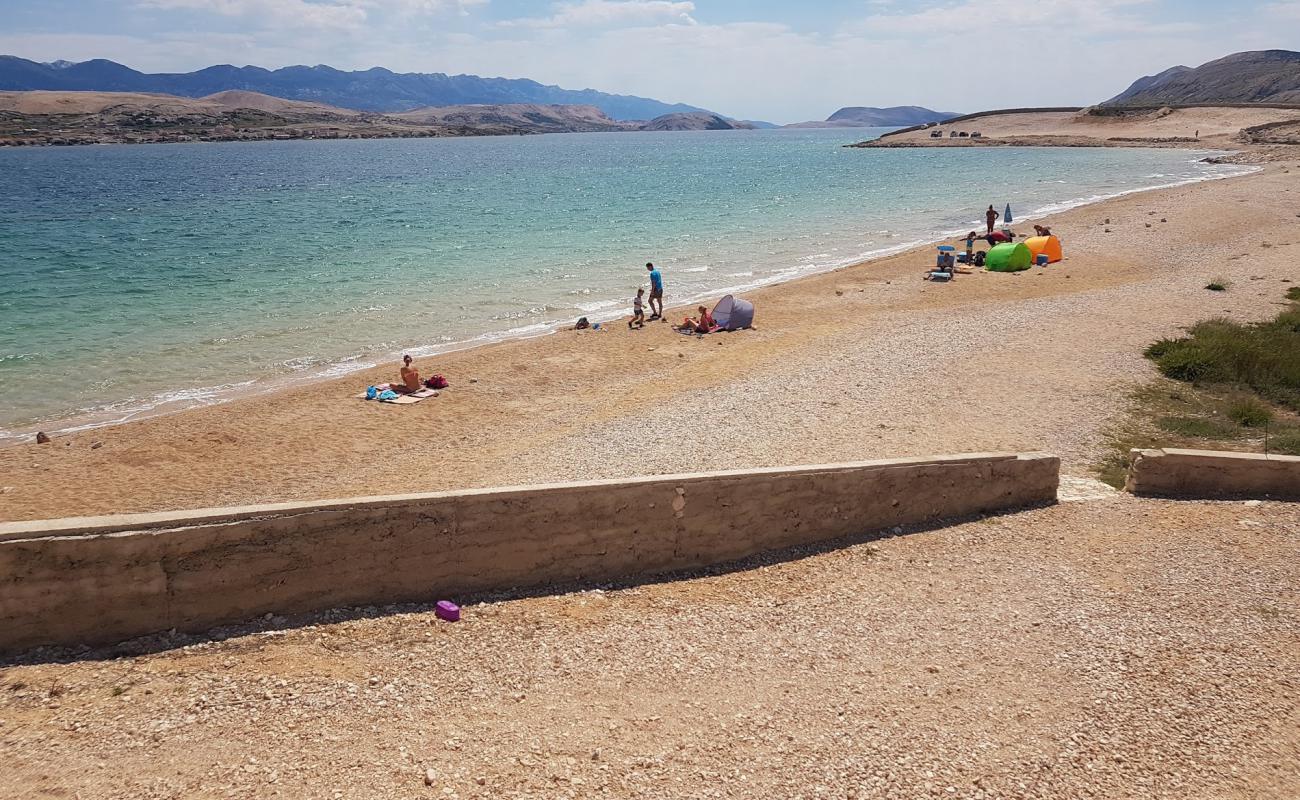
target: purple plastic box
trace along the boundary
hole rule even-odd
[[[435,615],[440,619],[450,622],[455,622],[460,620],[460,608],[455,604],[446,600],[436,602]]]

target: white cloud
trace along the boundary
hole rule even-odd
[[[365,23],[367,16],[365,9],[358,3],[348,1],[319,3],[302,0],[142,0],[141,7],[165,10],[182,10],[206,12],[228,17],[251,18],[274,24],[302,27],[343,29],[360,27]]]
[[[507,27],[557,28],[603,27],[669,24],[695,25],[697,21],[691,16],[695,9],[694,2],[678,2],[674,0],[582,0],[582,2],[568,2],[556,4],[550,17],[522,18],[504,21],[501,25]]]
[[[357,5],[405,14],[433,14],[451,11],[455,11],[462,15],[467,15],[471,7],[487,5],[491,0],[352,0]]]
[[[205,12],[228,17],[246,19],[273,26],[345,30],[359,30],[370,22],[371,12],[388,12],[407,15],[435,13],[454,10],[464,15],[469,7],[486,4],[489,0],[139,0],[140,7],[164,10],[181,10]]]
[[[1300,21],[1300,2],[1293,0],[1285,2],[1275,2],[1266,4],[1262,9],[1263,13],[1267,16],[1279,19],[1291,21]]]
[[[1194,24],[1176,22],[1154,23],[1137,12],[1153,6],[1153,0],[959,0],[955,2],[929,5],[915,12],[877,13],[849,25],[846,30],[864,35],[953,37],[1000,33],[1010,37],[1030,31],[1052,31],[1069,38],[1099,34],[1114,36],[1184,33],[1200,29]]]

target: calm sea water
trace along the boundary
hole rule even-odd
[[[0,440],[223,399],[289,380],[346,373],[403,352],[431,353],[472,342],[540,333],[584,315],[597,319],[624,313],[650,259],[663,266],[670,303],[794,277],[976,225],[987,205],[1011,202],[1018,215],[1039,214],[1122,192],[1221,175],[1238,170],[1196,163],[1204,155],[1172,150],[1078,149],[844,150],[862,131],[782,131],[552,135],[534,137],[0,149]]]

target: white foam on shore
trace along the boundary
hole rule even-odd
[[[384,354],[368,353],[331,361],[305,356],[287,360],[282,365],[296,372],[292,376],[257,379],[205,387],[164,391],[143,399],[132,398],[82,409],[68,418],[44,419],[18,429],[0,428],[0,447],[30,440],[38,429],[53,434],[75,433],[272,392],[309,382],[333,379],[377,367],[381,363],[395,361],[404,353],[423,358],[511,340],[536,338],[572,327],[572,320],[549,320],[479,334],[462,340],[443,336],[438,343],[415,345]],[[724,273],[725,277],[752,279],[673,299],[674,305],[692,305],[709,298],[756,289],[892,256],[912,249],[964,235],[972,228],[965,226],[959,229],[937,230],[911,240],[838,257],[820,253],[799,257],[797,265],[775,267],[760,276],[753,270]],[[1214,165],[1221,169],[1164,183],[1050,203],[1016,217],[1017,221],[1034,220],[1124,196],[1255,174],[1264,168],[1257,165]],[[622,301],[610,299],[574,305],[593,322],[605,323],[625,316]],[[1198,157],[1188,160],[1188,164],[1202,164],[1207,156],[1224,155],[1226,151],[1190,151]],[[703,273],[710,270],[708,266],[674,270],[681,272]],[[875,234],[897,239],[902,233],[883,229]],[[546,306],[528,312],[565,311],[571,310]]]

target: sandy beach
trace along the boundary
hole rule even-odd
[[[1275,157],[1254,175],[1126,196],[1058,215],[1049,222],[1067,245],[1063,263],[1019,274],[977,273],[940,286],[919,279],[933,252],[927,248],[752,292],[758,311],[755,330],[697,338],[678,335],[659,322],[635,332],[616,322],[602,332],[563,332],[538,339],[507,342],[422,361],[423,374],[443,373],[452,385],[441,397],[405,408],[353,400],[368,383],[395,379],[398,365],[286,391],[0,450],[0,519],[12,520],[518,484],[752,466],[803,464],[934,453],[1034,449],[1059,453],[1069,474],[1086,475],[1105,445],[1106,431],[1125,410],[1127,391],[1155,374],[1140,353],[1149,342],[1209,315],[1251,320],[1273,315],[1290,281],[1299,281],[1296,201],[1300,164]],[[1227,293],[1206,292],[1203,285],[1220,277],[1232,283]]]

